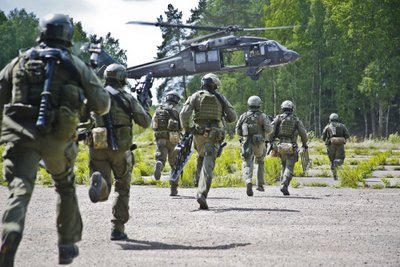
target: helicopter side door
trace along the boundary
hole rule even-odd
[[[209,72],[221,70],[221,61],[220,52],[217,48],[212,50],[202,51],[193,51],[194,55],[195,69],[198,72]]]

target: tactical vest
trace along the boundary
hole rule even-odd
[[[202,121],[218,121],[218,122],[222,120],[222,105],[216,96],[213,94],[203,90],[204,91],[200,91],[198,96],[199,100],[199,104],[198,108],[195,109],[194,116],[194,120],[195,122]]]
[[[71,55],[62,50],[62,57],[54,64],[54,70],[49,89],[45,124],[40,129],[41,134],[47,134],[51,133],[56,137],[62,140],[70,139],[75,132],[76,125],[79,123],[79,113],[83,105],[83,91],[80,85],[80,81],[79,72],[75,66]],[[13,69],[12,78],[13,85],[11,101],[9,109],[16,109],[15,113],[21,112],[22,108],[31,110],[25,118],[33,122],[38,119],[38,112],[42,97],[46,76],[46,63],[44,58],[50,50],[56,51],[61,51],[57,49],[50,49],[32,48],[20,55],[16,64]],[[13,119],[18,121],[20,115],[16,114]],[[23,127],[31,127],[27,125]]]
[[[342,124],[337,122],[331,122],[328,127],[329,131],[329,137],[344,137],[345,132]]]
[[[261,121],[263,116],[262,116],[261,112],[257,111],[255,112],[249,111],[245,114],[245,118],[242,124],[242,128],[243,129],[243,127],[247,127],[247,133],[247,135],[251,135],[260,134],[261,130]],[[241,130],[244,134],[246,132],[245,130]]]
[[[45,79],[45,69],[46,63],[38,55],[36,48],[32,48],[21,55],[17,65],[14,69],[13,74],[13,91],[11,103],[13,104],[18,103],[39,106],[41,99],[41,94],[43,90]],[[61,64],[56,64],[53,78],[51,84],[49,101],[50,100],[51,107],[56,109],[61,106],[65,106],[72,110],[79,110],[82,106],[84,97],[82,89],[78,86],[77,77],[71,78],[71,73]]]
[[[280,121],[278,137],[280,139],[290,139],[292,142],[294,138],[294,133],[296,129],[297,122],[297,118],[295,115],[291,114],[290,115],[282,114],[284,115],[280,115],[281,121]]]
[[[155,116],[156,121],[155,130],[158,131],[166,131],[168,128],[168,122],[170,118],[169,112],[168,111],[165,106],[162,105],[158,108],[157,108]]]

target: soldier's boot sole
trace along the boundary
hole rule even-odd
[[[248,196],[253,196],[254,192],[253,194],[252,185],[253,187],[252,183],[248,183],[247,186],[246,192]]]
[[[3,238],[2,243],[0,250],[0,266],[5,267],[12,267],[14,266],[14,262],[15,256],[17,249],[22,237],[20,233],[16,232],[11,232],[7,234],[5,238]]]
[[[76,258],[79,254],[79,248],[74,244],[67,244],[65,245],[60,245],[58,246],[59,250],[59,264],[63,265],[70,264],[73,262],[74,258]]]
[[[289,190],[288,192],[288,187],[284,185],[282,186],[281,186],[280,190],[283,194],[283,195],[287,196],[285,195],[290,195]]]
[[[155,163],[155,167],[154,176],[155,180],[160,180],[161,176],[161,173],[163,166],[162,162],[158,161]]]
[[[199,209],[203,210],[207,210],[208,208],[207,202],[205,196],[202,194],[198,194],[197,197],[197,201],[199,204]]]
[[[90,200],[94,203],[98,202],[100,200],[102,188],[103,178],[101,174],[101,173],[97,171],[92,174],[90,181],[89,196]]]

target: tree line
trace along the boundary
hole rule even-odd
[[[247,98],[252,95],[258,95],[262,98],[264,111],[273,116],[280,112],[280,103],[288,98],[296,104],[296,113],[303,121],[308,130],[319,137],[330,113],[338,113],[341,119],[348,127],[354,136],[379,138],[385,137],[394,132],[400,132],[400,22],[400,5],[394,0],[209,0],[199,0],[198,5],[192,9],[188,21],[182,21],[183,13],[169,3],[163,15],[156,17],[157,21],[217,26],[240,25],[247,28],[254,27],[294,25],[293,29],[253,32],[251,34],[277,41],[300,54],[300,60],[282,67],[264,70],[256,82],[241,72],[219,74],[223,85],[221,91],[226,95],[240,114],[247,109]],[[4,67],[9,61],[18,54],[18,49],[36,45],[38,19],[35,14],[15,9],[7,15],[0,10],[0,68]],[[157,59],[176,53],[184,48],[181,44],[182,40],[207,34],[207,32],[162,28],[163,42],[158,47]],[[158,89],[158,98],[167,90],[182,90],[185,97],[199,89],[201,75],[172,79],[166,79]],[[108,52],[117,58],[120,63],[126,65],[126,50],[120,49],[118,39],[113,38],[110,33],[102,39],[104,46]],[[80,22],[75,22],[74,52],[82,57],[86,56],[79,49],[81,44],[88,41],[90,37],[84,30]],[[229,60],[233,62],[241,60],[234,54]]]

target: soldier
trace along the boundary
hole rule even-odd
[[[132,120],[144,128],[150,127],[151,117],[133,96],[124,90],[125,85],[127,85],[127,76],[126,69],[122,66],[118,64],[110,64],[105,70],[105,88],[111,96],[111,105],[110,112],[103,116],[99,116],[93,113],[94,125],[92,132],[92,142],[89,142],[90,163],[89,164],[91,177],[90,182],[89,195],[90,199],[93,203],[106,201],[110,194],[112,185],[111,170],[114,176],[116,197],[113,204],[112,211],[113,217],[112,219],[111,240],[126,240],[128,237],[125,232],[125,224],[129,218],[129,203],[131,174],[134,163],[134,157],[130,148],[132,144]]]
[[[10,193],[2,221],[2,243],[0,251],[0,266],[13,266],[15,254],[22,237],[27,209],[34,188],[39,160],[43,159],[47,172],[51,174],[58,195],[57,208],[57,223],[59,258],[59,264],[70,264],[79,253],[78,248],[75,243],[81,240],[82,222],[75,190],[73,169],[77,153],[77,146],[75,140],[75,132],[84,98],[87,98],[87,106],[98,114],[108,113],[110,103],[110,99],[94,72],[77,57],[71,54],[73,25],[69,17],[62,14],[48,14],[40,22],[39,46],[23,52],[3,69],[0,74],[0,97],[1,143],[8,143],[3,158],[3,174],[7,181]]]
[[[180,138],[180,133],[182,129],[179,118],[179,113],[176,107],[180,100],[180,95],[175,92],[169,92],[165,98],[165,102],[157,108],[152,119],[152,127],[156,141],[155,167],[154,176],[155,180],[159,180],[161,176],[161,172],[165,165],[167,157],[171,168],[171,172],[174,172],[176,158],[175,147],[178,143]],[[179,180],[174,181],[170,181],[170,196],[176,196],[178,193],[177,188]]]
[[[199,174],[199,179],[197,193],[196,197],[201,209],[209,209],[206,200],[211,185],[213,174],[213,170],[215,166],[215,162],[220,146],[224,139],[225,134],[224,127],[224,120],[229,123],[235,122],[237,118],[236,113],[227,99],[216,91],[221,84],[220,79],[214,74],[211,73],[204,75],[201,81],[201,89],[187,99],[180,114],[181,123],[185,131],[191,131],[194,135],[194,146],[198,153],[197,170]],[[193,125],[190,127],[190,120],[193,113]]]
[[[322,138],[325,143],[327,147],[327,151],[331,164],[331,169],[333,174],[334,180],[337,180],[337,167],[343,164],[345,157],[345,151],[344,146],[347,140],[350,136],[348,131],[345,125],[339,122],[339,117],[337,113],[332,113],[329,117],[329,122],[324,129],[322,134]]]
[[[241,155],[243,163],[243,175],[245,179],[247,188],[246,192],[248,196],[253,196],[252,184],[252,180],[254,165],[254,158],[258,164],[257,177],[257,191],[264,191],[264,160],[266,153],[266,148],[265,143],[267,135],[272,132],[272,127],[268,116],[260,111],[262,100],[257,96],[251,96],[247,101],[249,110],[241,115],[236,125],[236,132],[240,137],[242,147],[241,151]]]
[[[298,161],[297,142],[298,135],[300,135],[303,148],[308,149],[307,143],[308,139],[305,129],[302,122],[297,117],[294,113],[294,106],[292,102],[288,100],[282,102],[281,107],[282,114],[277,115],[272,123],[273,127],[273,145],[275,152],[281,157],[281,192],[285,195],[289,195],[288,187],[292,178],[295,163]]]

